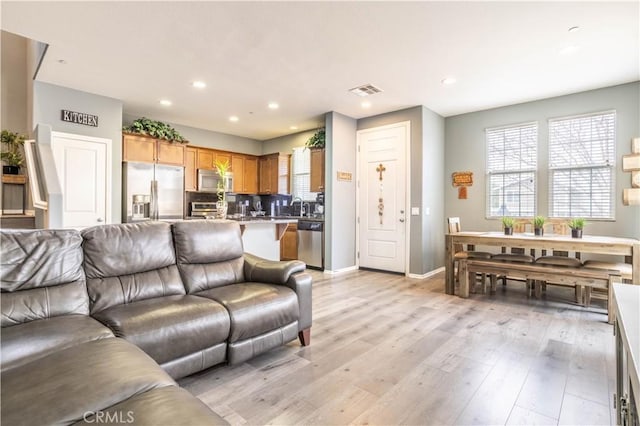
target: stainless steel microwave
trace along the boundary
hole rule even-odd
[[[233,173],[227,173],[223,178],[216,171],[208,170],[198,169],[198,191],[207,192],[218,192],[219,182],[223,188],[225,192],[233,192]]]

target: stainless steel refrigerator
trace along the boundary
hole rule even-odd
[[[144,163],[126,162],[123,165],[123,222],[133,222],[147,220],[174,220],[183,218],[184,194],[184,167]]]

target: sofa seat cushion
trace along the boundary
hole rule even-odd
[[[138,346],[160,364],[208,348],[225,341],[229,333],[230,325],[229,315],[224,307],[212,300],[191,295],[178,295],[140,301],[112,307],[94,314],[94,317],[112,329],[116,336],[122,337]]]
[[[494,260],[506,261],[510,262],[533,263],[534,261],[534,257],[529,255],[521,254],[517,254],[505,253],[503,254],[498,254],[492,255],[491,259]]]
[[[68,315],[39,320],[2,328],[0,341],[2,349],[0,352],[2,372],[7,370],[45,356],[50,353],[92,340],[114,337],[113,333],[106,327],[91,317],[84,315]]]
[[[299,315],[299,310],[297,297],[294,291],[285,286],[248,282],[218,287],[197,293],[197,295],[215,300],[223,305],[229,312],[231,320],[231,329],[229,339],[231,343],[254,337],[285,326],[297,320]]]
[[[535,263],[537,264],[553,266],[562,266],[569,267],[578,268],[582,266],[582,262],[578,259],[573,257],[559,256],[543,256],[536,259]]]
[[[170,425],[174,426],[189,425],[197,426],[206,425],[228,425],[229,423],[209,409],[205,404],[185,390],[177,387],[170,386],[155,389],[137,395],[111,407],[96,413],[90,413],[76,425],[115,424],[131,423],[137,425]]]
[[[66,424],[82,420],[86,413],[106,409],[132,397],[159,387],[176,386],[175,382],[148,356],[138,348],[122,339],[108,338],[88,342],[52,353],[34,362],[22,365],[1,373],[1,420],[3,425],[35,425]]]

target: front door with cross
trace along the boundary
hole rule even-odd
[[[359,266],[370,268],[398,272],[406,272],[405,258],[406,226],[405,220],[406,178],[407,170],[405,166],[406,145],[408,140],[408,122],[395,125],[365,130],[358,132],[358,143],[360,147],[359,202],[360,233],[359,240]]]

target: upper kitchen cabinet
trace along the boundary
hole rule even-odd
[[[214,162],[216,154],[214,150],[210,149],[202,148],[197,148],[197,169],[214,170]]]
[[[310,154],[310,192],[325,192],[325,149],[311,149]]]
[[[259,157],[259,194],[289,194],[289,171],[290,155],[278,153]]]
[[[185,171],[184,178],[185,182],[184,186],[186,191],[197,191],[197,149],[192,147],[187,147],[185,150]]]
[[[239,154],[231,154],[231,170],[233,174],[233,182],[234,192],[241,194],[256,194],[258,191],[258,161],[257,157]]]
[[[183,166],[185,159],[185,148],[184,144],[171,142],[138,135],[123,134],[123,161],[138,162],[157,163]]]

